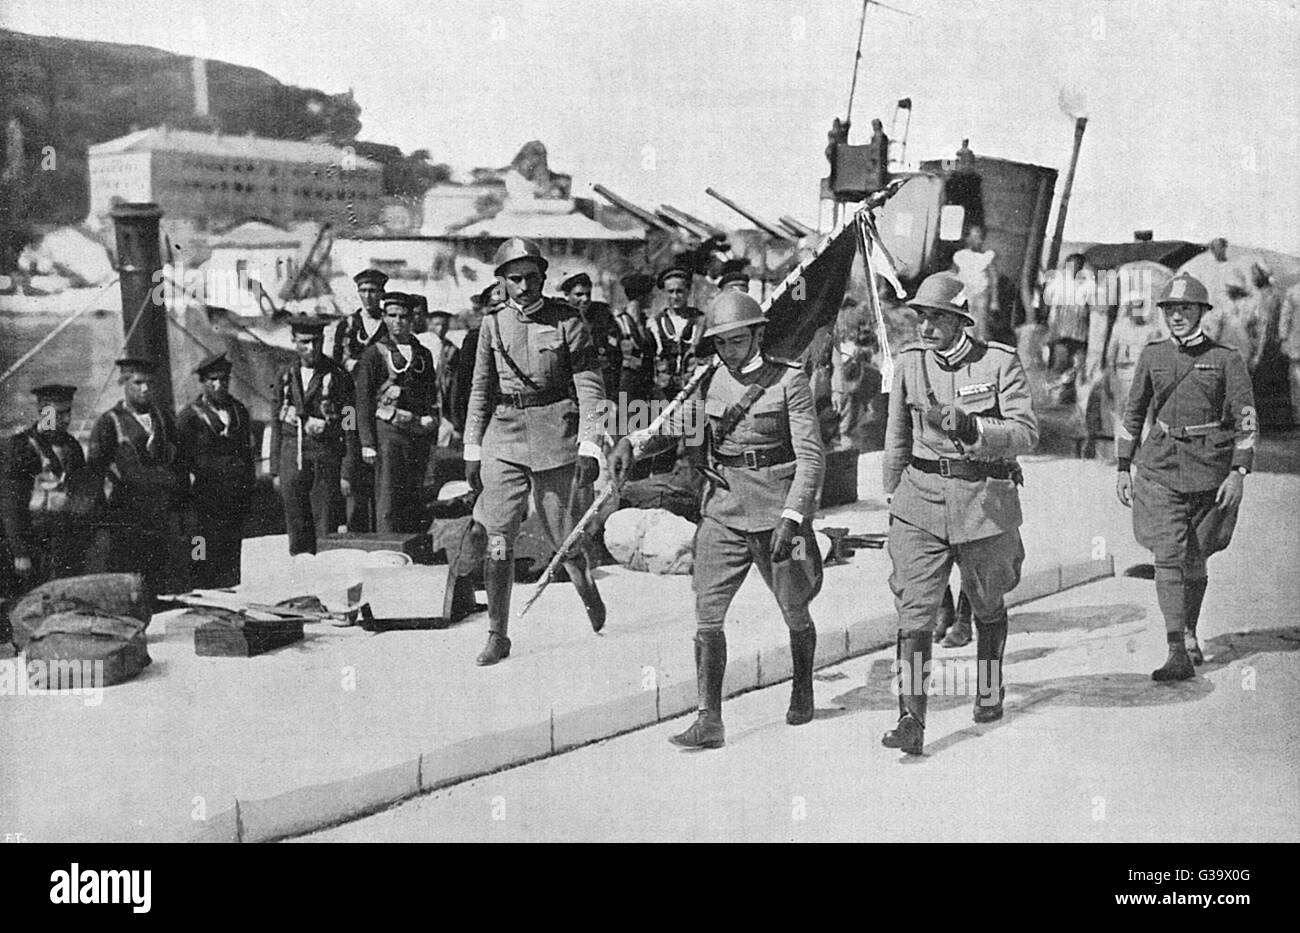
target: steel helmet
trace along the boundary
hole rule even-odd
[[[494,274],[500,274],[503,267],[513,261],[523,259],[532,259],[540,265],[541,270],[545,272],[549,264],[543,257],[540,248],[536,242],[525,238],[513,237],[503,242],[496,252],[494,259]]]
[[[766,318],[762,309],[758,302],[746,293],[733,290],[728,290],[718,294],[710,305],[704,316],[704,338],[757,324],[766,323]]]
[[[906,303],[913,308],[923,308],[947,312],[962,317],[970,326],[975,323],[968,309],[968,300],[962,280],[952,273],[940,272],[928,276],[921,284],[914,298]]]
[[[1162,290],[1156,302],[1157,306],[1162,307],[1167,304],[1199,304],[1208,310],[1213,307],[1206,288],[1199,280],[1186,273],[1181,273],[1170,280]]]

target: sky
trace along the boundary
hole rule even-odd
[[[816,225],[827,128],[847,107],[861,0],[285,0],[117,0],[0,0],[0,25],[23,32],[140,44],[259,68],[282,81],[336,93],[352,88],[362,109],[362,138],[430,152],[433,159],[461,168],[506,164],[530,138],[546,143],[552,169],[574,175],[574,195],[589,196],[595,182],[648,206],[668,203],[729,227],[746,224],[703,192],[709,185],[771,220],[785,213]],[[862,64],[852,110],[853,142],[866,142],[873,116],[891,128],[896,100],[910,96],[914,106],[906,159],[950,158],[966,137],[976,153],[1066,169],[1073,141],[1073,119],[1061,109],[1062,92],[1089,116],[1068,214],[1066,240],[1124,241],[1137,229],[1153,229],[1158,239],[1228,240],[1300,255],[1300,11],[1296,0],[1066,2],[1062,0],[887,0],[913,17],[874,6],[866,14]]]

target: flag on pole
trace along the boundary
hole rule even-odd
[[[798,358],[809,345],[817,329],[835,323],[847,288],[854,260],[858,250],[858,237],[854,235],[855,225],[852,214],[821,242],[812,255],[793,269],[771,294],[765,304],[768,320],[764,338],[764,350],[770,354],[789,359]]]

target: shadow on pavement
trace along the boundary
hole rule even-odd
[[[1201,670],[1216,670],[1229,664],[1262,653],[1300,651],[1300,626],[1285,627],[1230,633],[1216,636],[1201,643],[1207,659]]]
[[[926,756],[934,755],[962,741],[977,737],[1043,705],[1082,708],[1100,708],[1156,706],[1201,700],[1213,693],[1216,686],[1204,675],[1260,653],[1300,651],[1300,625],[1218,635],[1204,644],[1208,659],[1192,680],[1165,684],[1153,682],[1148,673],[1119,672],[1071,675],[1038,681],[1017,680],[1014,663],[1038,659],[1056,649],[1032,648],[1007,656],[1006,718],[998,723],[977,727],[972,724],[947,735],[927,736]],[[892,659],[882,658],[872,662],[865,684],[833,698],[843,711],[818,710],[818,718],[830,718],[859,711],[896,713],[898,701],[892,690]],[[973,694],[958,695],[930,695],[928,707],[930,715],[959,707],[970,708],[974,702]],[[1086,619],[1104,609],[1119,609],[1123,615],[1118,621],[1135,621],[1145,615],[1135,606],[1084,607],[1077,611]],[[881,732],[889,727],[887,716],[882,721]],[[967,661],[971,658],[958,656],[958,660]],[[942,655],[934,660],[943,663]]]
[[[1019,632],[1041,632],[1078,631],[1089,632],[1110,626],[1140,621],[1146,618],[1146,609],[1136,604],[1119,603],[1105,605],[1064,607],[1047,612],[1012,612],[1009,617],[1009,634],[1013,635]]]

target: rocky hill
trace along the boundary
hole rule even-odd
[[[354,141],[361,126],[360,108],[349,94],[331,95],[316,89],[286,85],[257,69],[212,60],[206,63],[210,117],[195,117],[193,59],[150,47],[37,36],[0,29],[0,125],[6,132],[3,180],[0,184],[0,226],[7,238],[0,251],[12,250],[14,241],[28,239],[32,228],[80,221],[87,212],[86,150],[89,145],[159,124],[198,129],[220,128],[222,132],[298,140],[319,139],[340,144]]]

